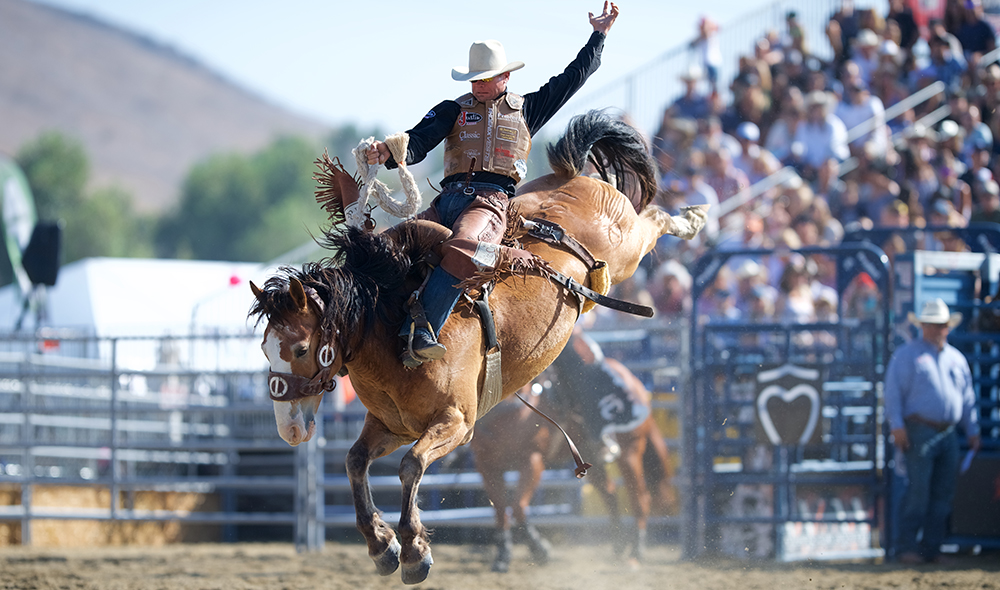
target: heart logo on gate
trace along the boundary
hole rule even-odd
[[[776,399],[789,404],[804,396],[810,403],[809,416],[801,435],[795,444],[805,444],[810,441],[815,431],[820,413],[821,400],[816,388],[808,384],[802,383],[789,390],[776,385],[767,386],[758,396],[756,404],[758,417],[768,439],[773,445],[783,444],[783,439],[776,426],[769,409],[769,401]]]

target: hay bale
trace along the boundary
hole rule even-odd
[[[31,545],[42,547],[71,547],[137,545],[159,546],[178,542],[215,542],[221,538],[218,525],[203,525],[185,524],[175,521],[118,521],[38,519],[32,521]],[[119,493],[120,507],[141,510],[181,510],[194,512],[218,511],[219,501],[216,495],[186,492],[135,491]],[[32,503],[33,507],[92,508],[106,509],[110,507],[111,491],[106,486],[77,486],[35,485],[32,490]],[[0,546],[20,544],[20,521],[0,522]],[[0,489],[0,505],[20,505],[20,486],[5,486]]]

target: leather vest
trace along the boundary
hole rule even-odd
[[[505,175],[519,182],[527,175],[527,160],[531,147],[530,133],[522,112],[524,98],[509,92],[496,100],[486,103],[478,102],[470,92],[455,100],[462,108],[452,129],[445,141],[444,166],[444,177],[468,172],[473,158],[477,160],[473,171],[484,171]]]

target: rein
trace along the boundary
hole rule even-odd
[[[502,399],[502,391],[500,349],[495,324],[488,300],[489,289],[484,289],[481,298],[474,301],[473,305],[480,315],[485,333],[486,345],[486,374],[483,391],[479,398],[478,416],[484,415]],[[563,434],[576,465],[575,474],[577,478],[583,478],[592,465],[584,461],[574,442],[566,431],[554,420],[538,409],[515,391],[516,396],[533,411],[555,426]]]
[[[557,422],[548,416],[529,402],[517,392],[514,394],[528,407],[533,411],[556,427],[562,433],[566,440],[576,465],[575,474],[578,479],[582,478],[587,475],[587,470],[591,468],[592,464],[585,462],[569,435]]]
[[[332,343],[333,337],[327,330],[321,337],[321,346],[316,352],[316,361],[320,368],[318,372],[311,378],[304,377],[290,373],[283,373],[269,370],[268,377],[269,396],[274,401],[288,402],[300,400],[304,398],[316,396],[335,389],[336,385],[331,369],[336,358],[337,352]],[[304,291],[318,308],[321,318],[325,311],[325,305],[314,288],[304,285]],[[338,330],[334,335],[340,335]]]

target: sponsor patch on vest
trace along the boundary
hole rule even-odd
[[[523,180],[527,175],[527,166],[526,161],[522,159],[519,159],[514,162],[514,168],[518,174]]]
[[[432,118],[436,116],[436,114],[434,110],[430,110],[424,117],[424,119],[428,119]]]
[[[459,117],[457,122],[459,126],[471,125],[475,124],[482,120],[482,115],[472,112],[462,111]]]
[[[475,131],[461,131],[459,135],[460,140],[479,139],[481,134]]]
[[[514,128],[507,127],[501,126],[497,126],[497,139],[510,142],[516,142],[518,137],[518,130]]]
[[[478,150],[473,149],[469,149],[464,152],[465,157],[469,159],[476,158],[480,157],[480,151]]]

